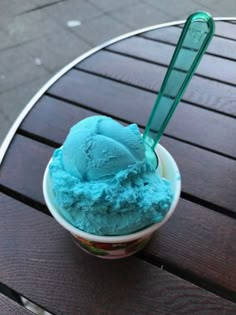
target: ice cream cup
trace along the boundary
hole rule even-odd
[[[54,198],[53,192],[51,188],[48,168],[49,168],[50,160],[47,166],[44,174],[43,183],[43,192],[45,201],[49,210],[58,223],[71,233],[76,244],[86,252],[95,256],[107,259],[115,259],[127,257],[141,250],[148,242],[151,238],[154,232],[160,228],[171,216],[175,210],[180,197],[181,185],[181,178],[177,164],[169,152],[164,147],[159,144],[155,149],[162,167],[162,176],[170,181],[174,195],[172,203],[170,208],[164,219],[160,222],[147,227],[137,232],[126,235],[116,236],[103,236],[91,234],[83,231],[73,226],[61,216],[60,212]]]

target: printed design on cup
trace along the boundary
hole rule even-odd
[[[92,241],[90,241],[81,237],[74,235],[73,235],[76,243],[85,251],[97,256],[105,258],[120,258],[131,255],[132,254],[142,249],[150,239],[150,236],[137,239],[129,242],[117,243],[104,243]]]

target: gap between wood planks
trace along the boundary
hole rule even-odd
[[[51,315],[55,315],[55,314],[47,311],[41,306],[37,304],[25,297],[19,294],[18,292],[4,284],[0,282],[0,293],[4,296],[6,296],[9,300],[13,301],[19,305],[23,308],[32,312],[32,314]]]
[[[161,43],[176,47],[176,44],[169,42],[171,41],[161,39],[157,39],[146,36],[145,37],[145,33],[141,33],[143,34],[136,35],[139,37],[150,40],[152,41]],[[235,61],[235,58],[231,58],[226,56],[220,55],[220,56],[214,53],[207,51],[204,53],[207,55],[223,58],[222,59],[230,60],[231,61]],[[228,40],[235,41],[234,39],[226,38],[225,38],[221,36],[215,35],[217,37],[223,38]],[[186,47],[182,47],[184,48],[188,50],[190,49]]]
[[[189,271],[183,270],[175,265],[168,262],[169,261],[161,260],[161,261],[155,256],[149,253],[146,253],[144,248],[144,250],[134,255],[137,257],[155,266],[181,278],[189,282],[214,294],[232,302],[236,303],[236,293],[230,290],[228,290],[213,282],[204,278],[202,278],[193,274],[193,273]]]
[[[120,84],[140,89],[141,90],[152,93],[158,95],[158,91],[138,85],[133,83],[120,81],[119,79],[114,78],[110,77],[107,75],[99,73],[89,70],[81,68],[76,68],[76,67],[72,69],[77,71],[86,73],[91,74],[98,77],[104,78],[108,80],[116,82]],[[181,103],[194,106],[208,111],[223,115],[227,117],[233,118],[236,119],[235,115],[223,112],[219,110],[213,108],[207,107],[197,103],[186,100],[185,101],[184,96],[182,100],[181,98]],[[54,95],[47,91],[45,94],[51,97],[68,102],[71,104],[76,106],[77,104],[70,101],[66,99],[64,99],[59,96]],[[113,53],[119,55],[123,55],[129,58],[131,57],[129,56],[119,52],[111,51]],[[80,107],[89,108],[87,105],[87,107],[79,103],[78,104]],[[166,68],[168,68],[164,65],[158,64],[160,65]],[[132,58],[137,59],[139,58],[137,58],[132,56]],[[152,63],[154,62],[149,62]]]
[[[135,56],[131,54],[123,52],[117,51],[117,52],[111,49],[109,49],[109,45],[108,47],[105,47],[104,50],[107,51],[119,54],[120,55],[126,56],[134,59],[143,61],[151,64],[158,65],[163,67],[167,67],[168,66],[164,63],[154,61],[145,59],[145,58],[137,56]],[[215,78],[208,77],[208,76],[197,73],[193,74],[198,77],[200,77],[208,80],[217,82],[231,86],[235,87],[235,85],[234,83],[226,82],[222,80]],[[149,39],[145,38],[145,40],[149,40],[152,41]]]

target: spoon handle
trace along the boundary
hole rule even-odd
[[[189,16],[184,26],[169,66],[150,116],[143,137],[146,142],[154,149],[165,129],[172,115],[196,69],[213,36],[215,27],[213,19],[209,13],[199,11]]]

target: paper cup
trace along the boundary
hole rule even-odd
[[[172,190],[174,194],[171,206],[165,217],[162,221],[137,232],[126,235],[118,236],[103,236],[91,234],[83,231],[73,226],[63,218],[55,202],[54,195],[51,187],[49,173],[49,165],[51,161],[49,161],[44,174],[43,183],[43,192],[45,201],[50,212],[60,225],[70,232],[78,246],[88,253],[101,258],[112,259],[123,258],[131,255],[142,249],[150,239],[155,231],[159,229],[170,217],[173,213],[179,200],[181,188],[181,179],[178,167],[175,161],[168,151],[164,147],[159,144],[156,148],[156,152],[158,156],[162,170],[162,176],[170,181]]]

